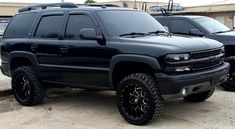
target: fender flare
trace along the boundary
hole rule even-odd
[[[133,62],[142,63],[150,66],[154,71],[158,71],[162,69],[161,68],[158,61],[153,57],[142,55],[126,54],[120,54],[122,55],[117,55],[112,58],[111,60],[109,70],[110,68],[109,75],[109,82],[112,88],[114,89],[113,78],[113,72],[115,68],[116,65],[121,62]]]
[[[37,73],[38,71],[38,63],[36,57],[33,53],[22,51],[16,51],[9,53],[8,60],[9,66],[9,70],[10,68],[12,59],[15,58],[24,58],[28,59],[31,63],[33,68]]]

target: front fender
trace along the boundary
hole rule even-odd
[[[158,61],[153,57],[142,55],[126,54],[120,54],[122,55],[117,55],[115,56],[111,59],[109,75],[109,81],[112,87],[113,88],[114,88],[113,81],[113,72],[115,68],[116,65],[121,62],[133,62],[142,63],[147,65],[151,67],[154,71],[158,71],[162,69],[161,68]]]

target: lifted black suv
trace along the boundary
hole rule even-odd
[[[177,34],[191,36],[195,36],[204,37],[216,40],[224,44],[225,48],[225,61],[230,63],[231,67],[228,75],[228,80],[221,85],[224,89],[232,91],[235,91],[235,46],[234,42],[235,38],[235,32],[216,20],[208,17],[202,16],[194,16],[190,15],[176,16],[178,15],[172,16],[163,16],[153,15],[155,19],[156,19],[163,25],[168,27],[170,32],[174,34]]]
[[[75,8],[53,9],[33,10],[41,6],[23,8],[20,13],[12,19],[5,32],[1,45],[2,70],[4,74],[12,78],[12,85],[13,93],[16,99],[20,104],[28,106],[39,104],[44,98],[46,86],[50,85],[59,86],[68,86],[80,88],[85,88],[109,90],[114,90],[117,94],[117,104],[121,115],[129,122],[133,124],[145,124],[154,118],[158,118],[163,108],[164,100],[171,98],[183,97],[186,101],[199,102],[206,100],[213,94],[216,85],[225,78],[229,69],[229,64],[223,62],[224,49],[222,44],[214,40],[197,38],[188,38],[172,36],[168,34],[163,26],[147,13],[133,9],[106,7],[81,7]]]

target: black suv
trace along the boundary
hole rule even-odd
[[[224,62],[224,49],[222,44],[214,40],[198,38],[188,38],[173,36],[169,35],[163,26],[147,13],[138,10],[103,6],[99,7],[85,7],[69,8],[69,6],[64,7],[64,4],[59,4],[62,9],[45,9],[45,4],[43,10],[32,10],[37,9],[42,6],[28,7],[21,9],[19,14],[12,19],[5,31],[1,45],[2,70],[4,74],[12,78],[12,85],[13,93],[17,101],[22,105],[29,106],[39,104],[43,100],[47,86],[67,86],[79,88],[105,90],[112,90],[116,91],[118,108],[122,116],[130,123],[139,125],[144,124],[155,118],[158,118],[163,108],[164,101],[171,98],[183,97],[186,101],[195,102],[200,102],[206,100],[213,94],[216,85],[225,79],[229,69],[229,64]]]
[[[232,91],[235,91],[235,43],[234,45],[235,37],[235,32],[216,20],[208,17],[202,16],[192,16],[188,15],[180,16],[174,15],[176,16],[163,16],[153,15],[155,19],[156,19],[163,25],[168,27],[170,32],[174,34],[177,34],[189,36],[195,36],[204,37],[216,40],[224,44],[225,48],[225,61],[229,62],[231,65],[231,67],[227,81],[221,85],[224,89]]]

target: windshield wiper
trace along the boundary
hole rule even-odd
[[[120,37],[127,36],[133,36],[131,37],[135,36],[133,37],[138,36],[145,36],[146,34],[147,33],[135,32],[130,32],[132,33],[128,33],[119,35]]]
[[[165,34],[169,34],[169,32],[160,30],[156,30],[158,31],[149,32],[148,35],[154,34],[158,34],[162,33]]]
[[[212,33],[212,34],[216,34],[228,32],[233,31],[231,30],[228,30],[224,31],[220,31]]]

